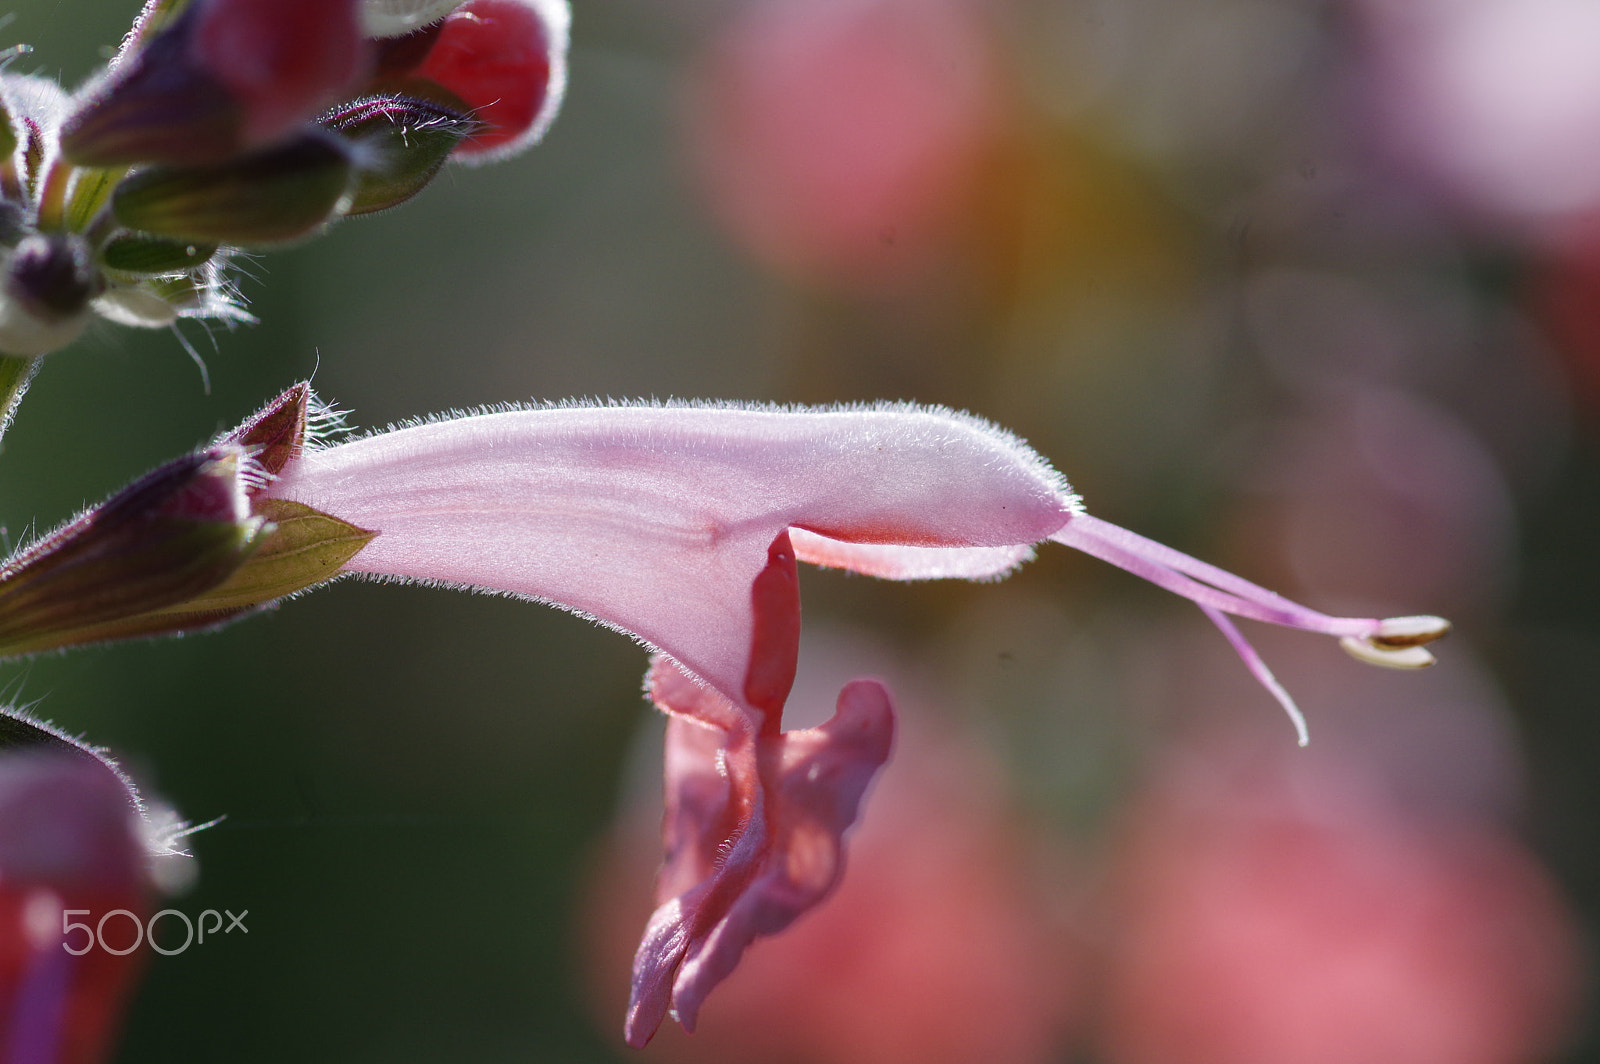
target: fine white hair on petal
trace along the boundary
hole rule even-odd
[[[303,446],[313,449],[332,445],[349,434],[351,430],[347,422],[350,411],[336,406],[324,400],[314,391],[308,395]]]
[[[1080,509],[1063,478],[1020,440],[973,416],[904,403],[849,407],[797,408],[701,403],[590,404],[497,410],[419,423],[309,451],[285,468],[270,491],[379,533],[346,567],[355,572],[491,589],[544,600],[601,620],[665,651],[731,698],[739,698],[751,644],[751,588],[777,535],[791,529],[797,558],[906,579],[941,576],[992,577],[1013,568]]]
[[[513,413],[604,410],[713,411],[771,415],[906,415],[924,418],[929,422],[963,427],[974,436],[986,438],[998,466],[1024,466],[1036,477],[1049,482],[1073,512],[1083,512],[1082,502],[1065,478],[1022,437],[993,422],[972,413],[937,404],[924,404],[901,400],[858,401],[816,405],[737,400],[688,398],[625,398],[596,396],[588,398],[492,403],[407,418],[379,428],[366,429],[333,445],[389,435],[408,429]],[[618,415],[619,427],[631,419]]]

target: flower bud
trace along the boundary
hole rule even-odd
[[[103,631],[131,617],[185,601],[222,583],[256,550],[269,525],[266,518],[252,515],[245,490],[249,462],[242,447],[220,446],[170,462],[16,555],[0,568],[0,654],[23,654],[107,638]]]
[[[300,454],[306,439],[313,395],[308,383],[302,382],[283,392],[262,410],[216,441],[218,446],[236,446],[246,448],[257,466],[268,476],[276,476],[290,460]],[[251,495],[258,494],[259,489],[247,488]]]
[[[26,712],[0,704],[0,767],[0,797],[15,787],[19,755],[34,755],[38,761],[52,760],[85,767],[94,778],[105,782],[96,789],[107,789],[119,797],[106,805],[137,818],[145,806],[132,781],[103,748],[95,747]],[[132,868],[139,847],[137,834],[131,836],[115,830],[106,833],[100,846],[76,848],[79,855],[93,858],[93,866],[68,869],[58,866],[54,870],[57,874],[68,871],[80,878],[119,879],[131,878],[122,869]],[[4,824],[0,824],[0,877],[21,872],[25,863],[34,874],[45,872],[39,859],[22,860],[28,848],[15,832],[7,837]]]
[[[254,476],[242,477],[239,485],[253,520],[264,522],[252,550],[226,578],[189,596],[119,616],[81,631],[73,642],[101,641],[182,633],[216,627],[338,576],[345,564],[377,534],[299,503],[263,497],[265,483],[302,450],[312,401],[309,386],[301,383],[285,392],[263,410],[217,442],[214,450],[248,454]]]
[[[188,167],[153,167],[135,172],[118,185],[112,200],[116,221],[127,227],[183,241],[251,246],[289,242],[310,234],[334,216],[346,194],[351,178],[350,149],[337,137],[320,131],[307,133],[282,146],[213,165]]]
[[[563,0],[468,0],[438,23],[409,35],[382,41],[377,58],[377,81],[383,90],[460,102],[483,127],[458,145],[453,156],[464,161],[492,161],[512,155],[538,140],[553,119],[564,93],[570,12]]]
[[[143,48],[123,61],[101,85],[92,88],[62,126],[60,145],[64,155],[79,166],[110,167],[145,162],[193,164],[227,159],[242,149],[243,107],[210,72],[194,64],[187,55],[194,19],[181,16],[176,23],[150,38]]]
[[[122,62],[67,121],[62,134],[62,150],[75,164],[104,167],[149,162],[184,165],[215,163],[280,140],[308,120],[364,74],[371,50],[362,38],[354,0],[196,0],[168,23],[168,12],[148,8],[135,33],[150,22],[163,26]]]
[[[367,214],[395,206],[414,196],[429,184],[453,150],[480,127],[476,121],[439,103],[393,95],[367,97],[342,105],[325,115],[321,122],[356,143],[360,165],[347,215]]]
[[[0,353],[17,356],[35,356],[57,349],[74,339],[87,323],[89,302],[99,292],[100,280],[86,242],[75,233],[31,234],[23,238],[5,260],[0,300]]]

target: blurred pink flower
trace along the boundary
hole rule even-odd
[[[1427,166],[1473,204],[1494,213],[1536,220],[1577,211],[1600,204],[1600,65],[1595,62],[1596,43],[1600,41],[1600,8],[1584,0],[1355,0],[1365,17],[1380,67],[1375,105],[1383,112],[1397,151]]]
[[[17,1064],[98,1064],[109,1059],[125,999],[143,959],[140,950],[120,954],[83,941],[81,929],[65,935],[68,920],[82,925],[85,911],[91,932],[103,915],[119,910],[132,915],[104,925],[112,950],[120,949],[131,922],[144,919],[149,909],[141,822],[125,786],[106,765],[85,753],[63,753],[11,746],[18,718],[2,717],[0,723],[0,804],[0,1059]]]
[[[1574,927],[1545,872],[1511,837],[1482,820],[1408,814],[1375,799],[1358,772],[1317,764],[1258,766],[1254,774],[1219,766],[1218,750],[1209,750],[1190,765],[1167,772],[1134,815],[1112,894],[1121,929],[1112,941],[1103,1033],[1105,1056],[1115,1064],[1510,1064],[1540,1057],[1560,1038],[1573,1001],[1577,970]]]
[[[757,256],[778,268],[839,282],[877,288],[916,272],[955,221],[995,132],[998,111],[995,67],[977,5],[959,0],[771,0],[747,5],[714,47],[691,94],[690,131],[695,163],[716,213]]]

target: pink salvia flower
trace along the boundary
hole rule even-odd
[[[1085,551],[1196,602],[1221,628],[1263,684],[1288,701],[1226,614],[1332,635],[1362,660],[1402,668],[1432,663],[1424,644],[1448,630],[1440,618],[1342,619],[1310,610],[1234,575],[1086,514],[1063,478],[1021,440],[978,418],[940,408],[898,404],[844,408],[764,408],[699,404],[621,405],[516,409],[420,423],[307,452],[289,463],[270,492],[380,532],[346,567],[350,572],[504,591],[585,614],[666,652],[695,675],[748,710],[761,710],[743,697],[755,620],[748,589],[766,566],[768,548],[786,531],[800,560],[891,579],[998,578],[1032,557],[1035,546],[1049,539]]]
[[[634,1045],[646,1041],[670,1007],[690,1027],[699,1004],[755,937],[776,932],[824,897],[837,878],[843,838],[870,778],[887,755],[893,720],[886,691],[868,680],[846,686],[834,720],[811,732],[782,734],[780,717],[794,677],[800,635],[796,560],[893,579],[996,578],[1030,558],[1037,544],[1054,540],[1108,561],[1198,603],[1305,734],[1298,710],[1227,614],[1333,635],[1362,660],[1405,668],[1433,661],[1422,645],[1448,630],[1440,618],[1355,619],[1319,614],[1226,572],[1086,514],[1063,478],[1021,440],[969,414],[907,404],[835,408],[769,408],[698,404],[627,404],[502,410],[416,424],[304,452],[289,460],[268,492],[378,533],[344,568],[354,573],[500,591],[557,605],[618,628],[661,651],[648,679],[652,699],[673,718],[668,741],[668,855],[655,912],[636,960],[627,1035]]]

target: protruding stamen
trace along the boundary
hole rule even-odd
[[[1380,645],[1375,636],[1364,639],[1353,637],[1343,637],[1339,644],[1353,657],[1369,664],[1398,669],[1415,669],[1433,665],[1436,659],[1425,647],[1418,645],[1392,647]]]
[[[1429,615],[1418,615],[1383,619],[1380,623],[1378,629],[1368,638],[1373,645],[1387,649],[1396,649],[1421,646],[1445,635],[1450,631],[1450,623],[1443,618]]]

